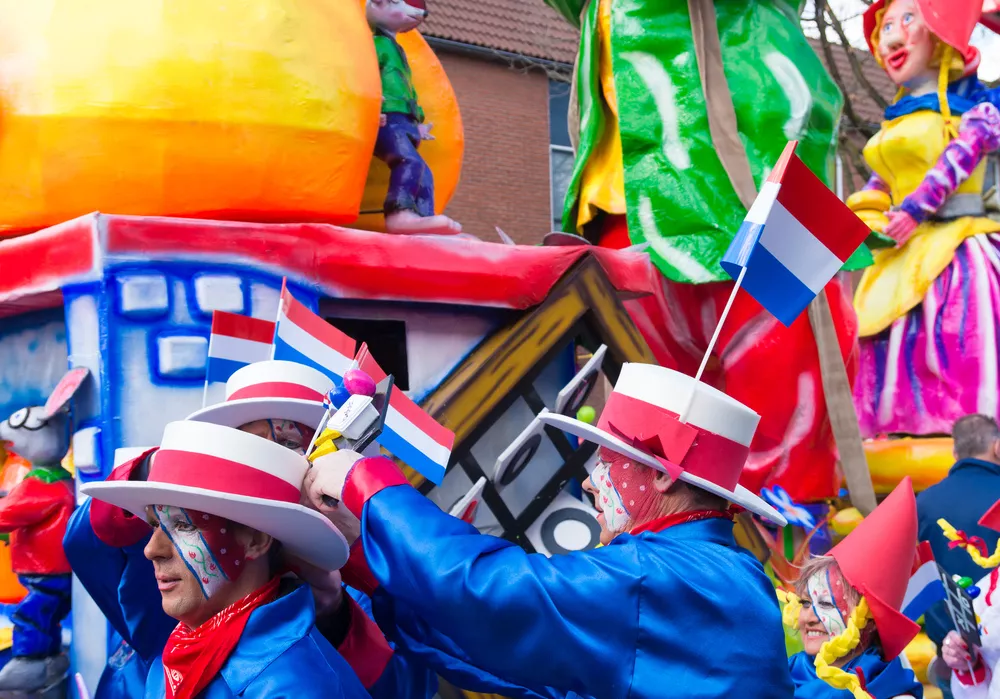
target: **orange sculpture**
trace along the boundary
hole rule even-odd
[[[375,50],[361,4],[334,0],[246,0],[240,3],[176,0],[166,3],[102,0],[83,4],[70,0],[0,1],[0,237],[42,228],[91,212],[198,217],[274,222],[291,221],[356,222],[360,210],[380,114],[381,86]],[[405,40],[424,108],[435,125],[436,142],[428,143],[427,154],[438,183],[440,207],[445,205],[457,182],[462,145],[461,124],[454,96],[439,63],[418,35]],[[375,168],[369,188],[385,187],[384,174]],[[364,198],[380,201],[371,190]]]

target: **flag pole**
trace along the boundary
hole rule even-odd
[[[712,337],[709,343],[698,370],[695,376],[695,382],[700,382],[707,365],[709,359],[719,338],[723,325],[730,311],[743,280],[747,270],[747,266],[743,266],[716,326]],[[688,415],[692,407],[696,393],[694,385],[692,388],[687,404],[680,417],[680,422],[687,422]]]

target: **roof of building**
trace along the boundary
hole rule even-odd
[[[651,294],[659,276],[646,254],[589,247],[514,246],[466,239],[396,236],[321,224],[267,224],[92,214],[19,238],[0,240],[0,317],[62,305],[61,289],[69,284],[99,281],[108,264],[184,260],[224,264],[239,264],[285,276],[334,298],[451,304],[525,310],[540,303],[569,268],[589,255],[596,259],[617,291],[629,296]]]
[[[421,31],[427,35],[490,49],[569,64],[575,61],[579,41],[577,30],[541,0],[493,0],[482,2],[478,0],[441,0],[431,5],[431,13]],[[883,110],[862,87],[852,71],[847,51],[840,45],[832,44],[833,57],[859,118],[874,123],[881,121]],[[866,50],[849,49],[857,58],[864,76],[886,100],[891,99],[895,91],[893,83]],[[817,39],[809,39],[824,65],[826,62]]]

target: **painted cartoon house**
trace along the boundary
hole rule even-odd
[[[650,351],[620,303],[623,297],[649,293],[656,276],[645,254],[580,247],[521,247],[462,240],[396,237],[323,225],[266,225],[93,214],[0,244],[0,414],[43,402],[68,365],[88,367],[93,377],[75,402],[74,463],[79,480],[99,479],[110,473],[116,448],[157,444],[167,421],[182,419],[202,405],[210,320],[214,310],[275,319],[283,276],[298,299],[356,340],[367,342],[376,360],[412,398],[457,435],[451,465],[439,488],[413,473],[413,482],[446,510],[484,474],[489,481],[475,523],[481,530],[503,535],[532,550],[553,553],[596,545],[592,511],[565,487],[583,474],[594,449],[533,420],[542,409],[576,411],[602,371],[613,381],[622,361],[653,361]],[[82,593],[75,599],[74,628],[89,638],[74,644],[77,665],[93,687],[105,660],[103,630]],[[590,352],[593,358],[579,375],[579,352]]]

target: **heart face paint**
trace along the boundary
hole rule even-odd
[[[833,637],[838,636],[846,630],[846,619],[848,612],[843,580],[837,575],[832,577],[831,569],[827,568],[814,574],[808,579],[808,590],[814,612],[828,633]]]
[[[198,511],[166,506],[157,506],[152,509],[158,524],[170,540],[187,567],[194,575],[205,598],[209,598],[228,582],[237,579],[242,571],[242,560],[243,552],[235,536],[232,524],[224,519]]]
[[[597,490],[596,500],[604,515],[606,528],[612,532],[624,531],[630,519],[630,514],[623,502],[618,490],[610,477],[610,466],[602,460],[594,469],[590,478]]]

